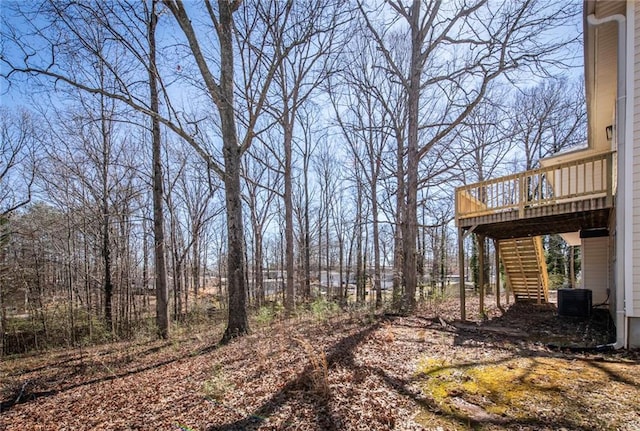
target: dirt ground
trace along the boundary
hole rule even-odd
[[[216,345],[223,327],[182,330],[169,341],[144,340],[6,359],[0,365],[1,430],[14,430],[398,430],[640,430],[640,355],[638,351],[602,352],[585,349],[608,342],[612,336],[610,320],[603,311],[586,320],[557,317],[554,305],[513,305],[502,311],[489,307],[487,321],[478,317],[477,299],[468,298],[469,321],[460,322],[457,298],[427,300],[413,316],[358,312],[305,314],[293,319],[253,325],[253,333],[226,346]]]

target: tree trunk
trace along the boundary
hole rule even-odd
[[[404,138],[402,129],[395,129],[397,146],[396,175],[397,181],[395,225],[394,228],[394,249],[392,302],[395,309],[401,308],[401,298],[404,293],[403,288],[404,283],[403,270],[403,230],[402,228],[404,216],[404,198],[405,194],[404,163]]]
[[[112,300],[113,296],[113,284],[111,276],[111,269],[110,228],[108,189],[109,162],[110,154],[109,148],[110,144],[110,139],[104,104],[104,96],[101,96],[101,122],[102,144],[102,217],[102,253],[104,268],[104,282],[103,286],[105,298],[104,305],[104,313],[105,323],[108,331],[113,332]]]
[[[194,300],[198,301],[197,298],[200,288],[200,234],[201,228],[200,224],[194,224],[194,235],[193,242],[191,274],[194,293]]]
[[[265,301],[264,276],[263,265],[263,242],[261,230],[261,227],[256,225],[254,235],[254,259],[255,283],[257,303],[258,307],[264,305]]]
[[[354,226],[352,234],[348,240],[348,247],[345,269],[344,280],[343,282],[342,271],[341,269],[340,276],[340,285],[343,286],[341,295],[342,304],[346,307],[348,298],[349,288],[349,281],[352,275],[353,250],[356,239],[357,232]],[[341,248],[341,255],[344,256],[344,245]],[[342,268],[343,264],[343,259],[341,259],[340,267]]]
[[[303,294],[306,301],[310,300],[311,296],[311,287],[310,280],[311,276],[310,261],[310,230],[309,209],[310,203],[309,196],[308,173],[308,159],[305,159],[305,168],[303,172],[304,184],[304,212],[303,241],[303,254],[304,252],[303,261],[304,283]]]
[[[291,315],[294,309],[295,301],[294,297],[295,293],[294,288],[294,246],[293,223],[292,178],[292,151],[293,129],[293,122],[287,109],[287,103],[285,100],[285,110],[282,121],[284,132],[284,149],[285,153],[284,174],[284,194],[285,216],[285,268],[286,276],[284,305],[287,316]]]
[[[190,274],[188,262],[187,258],[183,267],[184,268],[182,276],[183,276],[184,295],[183,308],[183,321],[188,314],[189,292],[190,283],[189,285]]]
[[[446,287],[446,260],[447,256],[446,251],[446,224],[441,225],[442,231],[440,235],[440,245],[439,264],[440,268],[439,269],[441,281],[441,290],[444,294]]]
[[[143,307],[146,309],[148,305],[148,294],[147,296],[148,289],[149,277],[148,272],[149,262],[149,249],[147,240],[146,236],[147,228],[147,224],[146,217],[143,217],[142,222],[142,228],[143,232],[142,241],[143,252],[142,283],[141,283],[143,295]]]
[[[233,113],[231,106],[228,113],[221,110],[222,118],[227,118],[222,123],[223,134],[225,143],[224,147],[225,173],[224,179],[225,189],[225,199],[227,207],[227,227],[228,245],[227,268],[227,285],[229,297],[229,311],[228,324],[223,337],[223,342],[229,341],[233,338],[248,333],[248,323],[246,311],[246,290],[244,272],[244,265],[242,205],[240,194],[240,157],[239,150],[234,138],[231,146],[228,142],[230,136],[235,137],[235,125],[228,122]]]
[[[325,239],[326,265],[325,272],[326,270],[327,286],[327,295],[330,300],[333,300],[335,295],[336,297],[340,293],[335,293],[330,271],[331,267],[330,254],[330,233],[329,226],[330,218],[328,187],[327,185],[325,192],[325,196],[326,200],[325,207],[326,225],[325,234],[326,238]],[[337,292],[340,292],[341,286],[338,286]]]
[[[164,219],[162,203],[163,199],[163,179],[162,174],[160,126],[157,117],[153,115],[152,122],[153,193],[154,242],[156,291],[156,324],[159,337],[165,339],[169,337],[168,291],[166,273],[164,227]],[[159,113],[157,82],[155,31],[157,23],[156,6],[157,0],[151,0],[151,6],[149,26],[148,30],[150,63],[149,68],[150,102],[151,112]]]
[[[4,356],[5,348],[4,349],[5,333],[7,326],[7,314],[5,296],[6,289],[5,286],[3,276],[5,270],[6,258],[6,246],[9,241],[9,217],[3,214],[0,214],[0,357]]]
[[[319,213],[318,222],[318,260],[317,264],[318,278],[319,285],[322,286],[322,251],[323,247],[322,236],[323,217],[322,212],[322,208]],[[329,293],[328,280],[326,280],[326,290],[327,296]]]
[[[403,236],[403,273],[405,289],[402,306],[407,310],[414,309],[417,284],[416,249],[417,229],[417,203],[418,169],[419,160],[418,151],[419,104],[422,68],[420,59],[422,46],[420,32],[420,1],[414,0],[412,5],[411,20],[411,56],[408,95],[407,164],[406,177],[407,175],[405,210],[401,224]]]
[[[373,200],[372,198],[373,239],[374,261],[374,289],[376,294],[375,303],[376,308],[380,308],[382,305],[382,274],[381,267],[380,244],[379,224],[378,217],[378,209],[376,195],[375,181],[372,185],[372,192]]]
[[[365,287],[363,266],[363,217],[362,213],[363,209],[362,194],[363,193],[362,186],[359,176],[359,172],[357,172],[357,187],[356,192],[357,196],[356,211],[356,224],[355,228],[357,233],[356,236],[356,270],[355,274],[356,288],[356,301],[358,305],[364,305],[365,299]]]
[[[222,339],[226,343],[235,337],[247,334],[249,330],[246,306],[246,289],[244,271],[245,266],[244,255],[244,240],[240,178],[241,162],[241,154],[236,131],[234,105],[234,71],[232,6],[229,2],[219,0],[219,36],[221,52],[220,73],[220,91],[222,96],[218,106],[220,114],[221,128],[223,140],[223,153],[225,168],[224,179],[227,222],[228,249],[227,278],[228,282],[229,308],[228,324]]]

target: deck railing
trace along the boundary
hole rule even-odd
[[[605,197],[608,206],[612,206],[615,189],[615,152],[608,152],[585,158],[527,171],[456,188],[456,220],[509,211],[519,211],[522,217],[525,208],[562,203],[574,200]]]

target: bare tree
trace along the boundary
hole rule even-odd
[[[283,195],[285,215],[285,258],[286,264],[285,309],[288,314],[292,313],[295,303],[295,289],[293,197],[294,156],[293,149],[294,136],[300,108],[318,89],[319,84],[331,73],[331,65],[336,35],[340,29],[341,10],[344,2],[332,0],[279,1],[274,0],[255,2],[256,14],[264,31],[267,43],[261,47],[268,50],[272,58],[272,64],[277,64],[274,76],[274,90],[267,109],[281,129],[283,150],[280,168],[283,172],[284,186]],[[244,55],[255,55],[255,52],[244,50]]]
[[[160,123],[158,117],[160,112],[159,107],[158,76],[159,76],[156,55],[157,48],[156,39],[156,30],[158,21],[157,0],[150,0],[150,7],[147,13],[148,17],[147,22],[148,55],[149,59],[147,68],[149,83],[149,107],[151,114],[152,157],[153,163],[153,195],[153,217],[154,249],[156,296],[156,324],[159,336],[165,339],[169,337],[168,291],[165,255],[164,222],[164,213],[162,204],[164,196],[163,187],[163,176],[161,158],[161,136]]]
[[[496,5],[485,0],[458,3],[393,0],[371,10],[360,1],[358,5],[368,31],[386,62],[384,70],[400,83],[406,95],[408,116],[406,150],[406,187],[402,201],[403,213],[400,222],[402,234],[404,297],[403,308],[411,309],[414,305],[417,281],[416,260],[417,218],[417,194],[420,180],[419,161],[448,135],[452,133],[484,97],[490,83],[500,77],[520,69],[537,67],[568,44],[566,39],[551,38],[545,43],[540,43],[541,35],[566,22],[576,11],[568,5],[549,5],[534,1],[518,3],[510,2]],[[393,28],[401,28],[410,40],[408,65],[399,63],[393,53],[395,48],[387,34]]]
[[[503,101],[508,99],[508,93],[504,91],[492,91],[476,108],[461,125],[453,143],[453,150],[459,154],[463,155],[456,166],[457,173],[464,184],[484,181],[501,174],[507,174],[504,170],[505,162],[510,155],[514,145],[513,138],[514,133],[509,120],[509,107]]]
[[[571,84],[566,78],[549,78],[537,85],[517,92],[510,107],[509,128],[512,132],[508,137],[513,145],[517,147],[525,155],[525,164],[521,167],[527,170],[535,168],[540,159],[568,148],[573,148],[586,144],[586,106],[584,98],[584,85],[581,81]]]
[[[118,188],[122,186],[128,173],[119,167],[127,165],[124,159],[124,152],[127,145],[121,132],[118,128],[118,113],[114,102],[103,97],[94,98],[85,94],[76,95],[81,110],[62,112],[56,117],[58,125],[57,129],[51,128],[54,145],[47,145],[48,164],[42,167],[43,173],[43,188],[53,195],[52,200],[59,202],[61,207],[72,202],[64,202],[64,199],[72,199],[92,210],[91,216],[99,223],[95,227],[99,243],[94,244],[100,252],[102,263],[101,272],[103,295],[103,315],[105,324],[109,331],[114,331],[113,314],[113,296],[117,286],[114,282],[114,242],[118,233],[114,231]],[[65,176],[70,179],[62,181]]]
[[[209,176],[201,159],[194,160],[189,157],[186,173],[178,178],[178,188],[185,211],[186,223],[191,245],[191,283],[194,293],[197,297],[201,284],[201,276],[203,275],[201,251],[204,247],[203,236],[207,228],[211,224],[212,220],[220,215],[223,209],[220,205],[216,205],[220,187],[216,177]],[[188,300],[185,296],[185,308]]]
[[[280,195],[279,191],[281,184],[282,172],[268,163],[271,158],[271,152],[267,145],[254,145],[243,160],[245,185],[244,199],[247,203],[252,234],[253,244],[253,274],[255,293],[258,306],[264,305],[265,299],[264,272],[264,263],[265,257],[264,252],[265,230],[267,225],[272,219],[274,215],[272,204],[275,198]]]
[[[17,112],[12,112],[6,107],[0,107],[0,220],[4,218],[14,211],[30,202],[33,183],[35,172],[36,154],[38,142],[38,135],[31,114],[24,110]]]
[[[326,281],[327,297],[331,299],[341,296],[340,288],[334,290],[331,276],[332,262],[331,255],[332,247],[332,237],[338,244],[338,252],[340,263],[339,283],[342,283],[342,261],[344,257],[342,229],[335,225],[337,207],[340,196],[341,167],[334,146],[327,141],[314,157],[313,167],[319,183],[320,207],[318,213],[318,278],[322,280],[323,258],[324,254],[324,266]],[[332,233],[332,218],[334,222],[335,237]],[[337,221],[341,221],[338,216]]]
[[[53,81],[58,89],[72,87],[103,98],[124,103],[166,125],[173,130],[179,131],[181,126],[158,114],[158,74],[155,57],[154,31],[157,20],[156,1],[148,3],[116,2],[84,3],[42,0],[36,9],[33,4],[14,5],[11,23],[4,28],[3,37],[12,41],[16,53],[23,53],[23,57],[8,55],[1,57],[9,72],[3,75],[10,82],[21,77],[32,78],[44,86]],[[158,205],[158,195],[155,200],[156,206],[156,219],[159,224],[155,226],[156,262],[158,297],[158,310],[157,319],[160,335],[166,336],[168,328],[163,317],[166,313],[166,286],[163,256],[163,237],[161,217],[157,213],[161,209]],[[159,146],[159,123],[153,122],[153,144]],[[93,79],[91,72],[92,63],[101,66],[100,80]],[[37,47],[49,47],[47,55],[39,56],[29,55]],[[143,86],[139,76],[140,71],[147,74],[148,86]],[[157,180],[163,174],[156,169],[156,192],[161,193]],[[122,67],[123,61],[128,62],[126,67]]]
[[[176,0],[162,1],[176,20],[189,46],[189,50],[202,77],[209,97],[218,110],[223,144],[222,150],[224,163],[224,168],[219,168],[225,187],[227,215],[227,235],[228,239],[227,272],[229,303],[228,325],[223,336],[223,342],[229,341],[233,338],[247,333],[249,329],[246,308],[245,261],[240,175],[242,153],[250,144],[253,131],[248,132],[244,142],[238,141],[234,96],[234,55],[233,40],[234,32],[233,13],[240,7],[240,2],[218,1],[217,14],[211,2],[205,1],[205,10],[201,12],[206,16],[218,39],[219,51],[219,80],[214,79],[215,74],[201,47],[201,42],[193,25],[191,17],[184,4]]]
[[[6,247],[10,239],[10,222],[9,218],[12,213],[30,202],[33,183],[35,176],[35,157],[37,138],[36,131],[30,114],[25,111],[15,113],[4,107],[0,107],[0,340],[0,355],[4,350],[4,336],[6,325],[6,316],[5,297],[7,293],[6,279],[9,269],[6,262]]]
[[[302,132],[302,137],[297,142],[297,149],[302,159],[302,183],[299,188],[301,190],[299,198],[300,203],[299,206],[299,224],[301,228],[300,239],[302,253],[303,297],[307,300],[311,299],[311,246],[312,230],[310,213],[314,195],[310,179],[311,165],[314,153],[321,141],[325,140],[326,136],[318,130],[317,124],[314,123],[318,118],[318,111],[313,107],[308,105],[300,111],[300,124]]]
[[[140,12],[142,5],[132,2],[105,2],[87,4],[68,1],[42,0],[40,7],[16,6],[19,19],[2,29],[2,36],[15,45],[15,55],[3,55],[1,61],[6,67],[3,77],[7,79],[36,76],[61,85],[67,85],[117,100],[140,112],[153,118],[185,140],[206,162],[209,168],[223,179],[226,197],[228,246],[229,318],[223,342],[247,332],[245,269],[240,178],[240,162],[242,155],[251,144],[256,133],[255,127],[264,108],[268,90],[281,59],[265,64],[265,56],[252,57],[253,64],[242,69],[249,75],[247,81],[258,82],[243,119],[244,138],[238,139],[238,120],[235,102],[235,50],[249,49],[256,54],[266,38],[258,33],[250,16],[252,9],[238,1],[205,1],[198,10],[178,0],[163,0],[163,4],[177,24],[176,45],[184,49],[182,58],[199,79],[186,78],[179,81],[204,97],[205,102],[214,105],[222,143],[219,162],[204,144],[216,139],[204,134],[198,119],[184,113],[175,103],[167,89],[165,78],[176,74],[158,67],[154,71],[149,60],[148,27]],[[73,67],[84,68],[86,59],[104,63],[116,84],[105,89],[78,78]],[[163,112],[158,113],[151,107],[148,86],[141,85],[140,72],[156,75],[163,99]],[[90,40],[91,28],[101,28],[110,36],[106,38],[115,48],[107,53],[95,50]],[[126,72],[111,66],[124,55],[133,60]],[[247,19],[234,23],[234,15],[240,8]],[[50,48],[38,50],[44,55],[30,56],[36,46]],[[202,34],[214,35],[213,46]]]
[[[376,307],[382,306],[380,236],[380,199],[378,192],[384,167],[383,160],[387,154],[389,142],[394,133],[393,125],[403,123],[402,112],[394,109],[394,84],[389,82],[384,74],[379,73],[377,61],[379,56],[374,46],[370,44],[360,35],[356,35],[343,58],[344,67],[340,67],[340,75],[336,83],[332,84],[330,96],[334,109],[337,122],[354,158],[357,170],[364,178],[363,190],[367,195],[371,211],[372,245],[374,257],[373,286],[376,293]]]

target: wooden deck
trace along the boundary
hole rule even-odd
[[[479,266],[484,267],[484,243],[487,237],[492,239],[505,269],[505,275],[516,299],[548,302],[548,277],[539,235],[574,232],[596,228],[608,228],[613,209],[616,189],[615,152],[608,152],[554,165],[460,187],[456,191],[456,224],[458,228],[458,253],[460,278],[465,280],[465,256],[464,243],[465,231],[475,233],[479,244]],[[466,320],[466,305],[464,283],[460,283],[461,320]],[[500,263],[495,261],[496,298],[499,307]],[[479,275],[480,297],[480,310],[484,309],[484,278],[480,270]]]
[[[610,152],[573,161],[456,188],[456,225],[465,230],[472,229],[476,232],[498,239],[577,231],[608,226],[611,212],[614,203],[615,185],[614,153]]]

